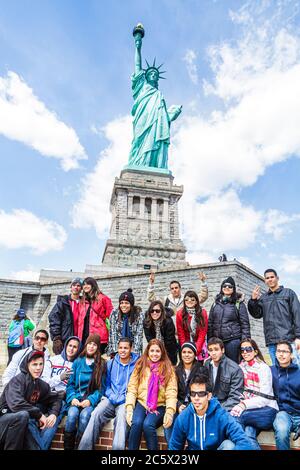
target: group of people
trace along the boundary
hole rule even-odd
[[[256,436],[263,430],[274,430],[277,449],[290,449],[290,436],[293,431],[295,440],[300,436],[300,373],[299,364],[300,334],[300,304],[295,292],[279,285],[279,279],[275,269],[267,269],[264,274],[267,291],[263,294],[255,287],[247,306],[232,277],[225,278],[208,315],[202,304],[209,298],[205,273],[199,273],[200,288],[198,293],[193,290],[182,293],[180,282],[174,280],[170,284],[170,293],[161,300],[155,293],[155,274],[150,275],[148,293],[149,307],[146,312],[136,305],[132,289],[120,294],[117,308],[113,308],[111,300],[100,291],[96,280],[90,277],[83,280],[77,278],[72,281],[69,295],[59,296],[49,315],[49,330],[55,356],[50,356],[47,347],[49,332],[41,328],[35,331],[31,345],[26,347],[17,340],[8,342],[9,362],[3,376],[4,390],[0,399],[0,446],[5,449],[49,449],[62,418],[66,417],[64,428],[64,449],[93,450],[104,425],[114,417],[113,449],[139,449],[143,433],[149,450],[158,450],[157,428],[163,426],[166,441],[170,450],[195,450],[260,449]],[[265,339],[273,366],[267,365],[258,345],[251,335],[248,312],[255,318],[263,318]],[[24,336],[36,326],[19,309],[13,321]]]

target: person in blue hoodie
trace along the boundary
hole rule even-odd
[[[273,382],[273,391],[279,407],[279,411],[276,416],[273,425],[275,436],[276,446],[278,450],[290,450],[290,438],[291,432],[295,432],[294,441],[300,437],[300,371],[298,365],[293,362],[292,347],[291,343],[283,340],[276,344],[276,358],[275,365],[271,367]]]
[[[253,445],[243,430],[241,426],[220,404],[216,398],[212,398],[211,388],[207,369],[203,367],[199,373],[190,381],[190,396],[191,402],[187,407],[176,419],[168,449],[171,450],[183,450],[186,442],[186,440],[188,444],[187,450],[254,450]]]
[[[103,396],[101,401],[92,413],[89,423],[83,435],[78,450],[92,450],[98,441],[101,430],[106,423],[113,418],[115,418],[114,425],[114,437],[112,447],[113,450],[124,450],[127,432],[127,428],[125,404],[127,386],[139,355],[132,352],[132,340],[128,338],[120,338],[118,345],[118,351],[114,358],[107,363],[106,387],[105,396]]]
[[[106,363],[101,357],[101,347],[100,336],[97,334],[90,334],[87,339],[83,350],[79,357],[74,362],[72,370],[73,372],[68,382],[66,390],[66,402],[68,410],[68,414],[65,427],[64,438],[64,450],[73,450],[75,446],[76,436],[79,442],[89,421],[92,412],[99,402],[105,390],[106,372]]]

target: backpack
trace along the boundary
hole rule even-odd
[[[19,321],[15,320],[13,320],[13,324],[11,330],[9,331],[8,342],[8,346],[11,347],[19,347],[23,345],[24,343],[24,320]]]

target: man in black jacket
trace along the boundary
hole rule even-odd
[[[265,341],[269,349],[270,357],[274,366],[276,362],[276,345],[282,340],[292,343],[294,360],[299,366],[300,362],[300,304],[296,293],[292,290],[279,285],[279,277],[274,269],[267,269],[264,273],[265,282],[269,290],[265,293],[261,295],[260,287],[256,285],[252,293],[252,297],[248,303],[249,314],[257,319],[263,318]]]
[[[83,280],[79,278],[75,278],[72,282],[70,287],[71,291],[71,295],[59,296],[57,297],[57,301],[50,313],[48,317],[49,321],[49,327],[51,339],[53,342],[53,351],[55,355],[61,354],[63,350],[65,342],[70,336],[78,336],[78,324],[79,308],[80,294],[82,290]]]
[[[223,408],[230,412],[233,407],[239,403],[242,394],[244,390],[244,378],[242,370],[234,361],[225,356],[225,350],[223,341],[213,336],[208,342],[208,350],[210,357],[205,363],[205,365],[209,371],[209,375],[213,396],[217,398]]]
[[[56,392],[51,392],[49,385],[39,378],[42,374],[44,363],[44,353],[41,351],[33,351],[26,356],[21,365],[21,372],[10,380],[6,386],[0,398],[0,446],[6,450],[15,449],[21,450],[25,448],[34,450],[41,449],[35,436],[45,429],[53,426],[60,411],[61,405],[61,400]],[[43,406],[47,411],[48,417],[41,410]],[[36,426],[36,431],[32,432],[33,426]],[[31,432],[27,432],[28,425]]]

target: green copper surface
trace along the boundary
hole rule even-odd
[[[161,92],[158,88],[158,82],[164,72],[159,70],[161,66],[157,67],[154,60],[153,65],[147,64],[147,70],[142,69],[142,59],[141,55],[142,39],[144,35],[144,27],[139,23],[133,30],[133,34],[135,42],[135,71],[132,76],[132,90],[134,101],[133,107],[131,113],[133,117],[133,137],[127,168],[130,169],[147,169],[169,174],[168,165],[168,149],[170,142],[170,124],[178,117],[181,112],[182,106],[173,105],[167,110],[165,101]]]

